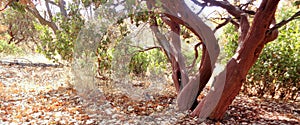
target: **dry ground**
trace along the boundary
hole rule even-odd
[[[99,91],[88,93],[80,93],[75,90],[72,84],[72,75],[70,67],[55,67],[55,65],[29,65],[11,64],[7,62],[18,62],[23,59],[4,60],[2,59],[0,63],[0,124],[142,124],[168,124],[197,124],[197,118],[190,117],[187,112],[180,112],[176,110],[176,94],[171,86],[165,86],[164,93],[144,93],[136,98],[118,91],[118,90],[108,90],[113,82],[104,80],[99,87]],[[276,125],[281,124],[300,124],[300,106],[299,102],[283,102],[267,99],[259,99],[254,97],[250,97],[240,94],[229,108],[224,120],[219,122],[208,120],[201,124],[272,124]],[[133,84],[133,88],[140,89],[152,83],[139,83]]]

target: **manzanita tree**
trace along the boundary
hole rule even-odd
[[[251,6],[253,1],[243,4],[233,4],[226,0],[223,1],[207,0],[198,1],[194,0],[191,1],[201,7],[216,6],[222,8],[229,14],[230,18],[223,18],[225,21],[212,30],[203,22],[201,18],[191,11],[185,2],[180,0],[147,0],[147,6],[150,12],[159,13],[159,16],[151,16],[151,28],[161,45],[169,59],[172,65],[173,73],[173,80],[178,93],[178,105],[180,110],[193,110],[192,115],[195,115],[204,118],[208,117],[212,119],[218,120],[222,119],[228,107],[239,93],[248,72],[259,56],[265,44],[272,41],[278,37],[278,28],[282,26],[300,15],[300,11],[296,13],[288,19],[276,24],[275,15],[279,1],[280,0],[262,0],[258,8]],[[204,98],[197,104],[197,97],[203,89],[212,75],[219,52],[219,47],[216,39],[214,35],[214,31],[230,22],[240,29],[238,43],[238,47],[233,57],[228,62],[224,70],[220,74],[215,77],[212,88],[205,98]],[[183,25],[193,32],[198,37],[202,47],[202,58],[198,74],[193,78],[189,77],[185,67],[181,52],[180,40],[179,36],[180,29],[179,25]],[[162,35],[157,27],[156,21],[158,17],[163,19],[163,20],[169,27],[172,32],[169,40]]]

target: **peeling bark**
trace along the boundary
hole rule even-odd
[[[245,38],[248,33],[248,32],[250,25],[246,14],[244,13],[241,14],[240,25],[240,34],[238,42],[240,42],[244,41]]]
[[[235,97],[239,92],[249,70],[255,62],[257,60],[258,56],[262,50],[266,39],[266,33],[269,28],[278,4],[279,0],[264,0],[258,10],[254,18],[252,25],[245,38],[240,44],[235,56],[230,60],[226,67],[227,71],[225,84],[223,93],[221,98],[218,104],[212,113],[211,113],[209,118],[217,120],[221,120],[227,109],[230,104],[231,104]],[[219,80],[219,77],[215,78]],[[217,82],[213,84],[218,84]],[[209,98],[206,99],[209,100]]]
[[[215,37],[212,30],[196,15],[191,11],[188,8],[184,2],[185,1],[181,1],[177,0],[179,1],[162,1],[164,7],[168,16],[173,20],[185,26],[193,32],[197,36],[203,41],[204,45],[206,48],[205,55],[203,52],[203,63],[201,63],[201,65],[199,73],[200,74],[195,77],[199,77],[192,80],[191,79],[189,83],[188,84],[180,93],[177,100],[178,101],[178,105],[180,110],[186,110],[191,109],[194,102],[195,102],[198,95],[207,83],[212,74],[212,70],[214,67],[217,57],[219,53],[219,50],[216,38]],[[198,88],[196,87],[194,86],[198,86]]]
[[[227,64],[224,70],[217,76],[215,78],[212,89],[204,99],[198,104],[196,99],[207,83],[211,76],[214,68],[217,57],[219,53],[219,48],[213,32],[209,27],[205,25],[201,19],[190,10],[189,10],[184,1],[177,0],[171,1],[165,0],[161,0],[161,6],[163,9],[164,16],[166,16],[171,20],[186,27],[194,33],[203,43],[201,64],[199,68],[199,73],[194,78],[190,79],[180,92],[177,99],[179,110],[186,110],[191,109],[193,110],[192,115],[197,115],[200,119],[204,119],[209,116],[210,119],[221,120],[227,109],[239,92],[248,72],[259,56],[263,48],[266,43],[276,39],[278,32],[278,30],[270,31],[270,24],[275,24],[275,20],[274,16],[279,0],[263,0],[260,6],[255,14],[255,16],[251,26],[250,25],[245,11],[237,8],[226,1],[202,0],[212,6],[219,6],[225,9],[234,17],[239,20],[239,24],[231,20],[230,22],[235,24],[236,26],[240,27],[239,46],[235,54]],[[180,64],[174,62],[178,61],[178,57],[174,56],[172,67],[173,67],[173,79],[176,84],[180,84],[175,80],[182,79],[180,75],[182,70]],[[154,9],[151,7],[158,7],[155,0],[148,0],[147,3],[149,9]],[[180,51],[173,49],[175,53]],[[175,85],[178,91],[179,87]]]
[[[219,47],[216,39],[212,30],[196,15],[188,8],[184,1],[178,0],[173,1],[161,0],[162,6],[164,11],[163,13],[173,21],[177,23],[185,26],[193,32],[203,43],[206,49],[203,49],[203,54],[199,74],[194,78],[189,80],[187,84],[183,84],[183,88],[180,92],[177,99],[179,108],[181,110],[187,110],[193,108],[192,105],[197,101],[196,99],[199,94],[207,83],[212,74],[212,69],[214,68],[217,57],[219,53]],[[154,0],[147,1],[147,5],[150,10],[154,8],[151,7],[158,7]],[[181,65],[180,67],[181,71],[182,69]]]
[[[185,61],[183,56],[181,52],[181,47],[180,32],[180,28],[179,24],[173,21],[169,20],[164,20],[171,28],[170,39],[171,37],[170,43],[171,47],[175,49],[172,49],[172,53],[170,53],[174,56],[175,60],[179,67],[175,68],[178,69],[180,72],[180,81],[182,85],[181,90],[189,81],[189,80],[186,67]]]

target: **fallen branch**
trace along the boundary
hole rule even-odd
[[[66,65],[60,64],[55,64],[39,63],[34,63],[30,62],[28,63],[24,62],[20,62],[13,60],[15,61],[1,61],[0,59],[0,64],[2,65],[6,65],[10,66],[15,65],[19,65],[23,67],[25,66],[32,67],[49,67],[60,68],[65,66]]]

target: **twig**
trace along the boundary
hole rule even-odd
[[[195,65],[196,61],[198,57],[198,47],[202,44],[204,43],[200,42],[196,44],[194,48],[195,54],[195,56],[191,66],[190,66],[186,68],[192,69]]]
[[[297,19],[298,16],[300,16],[300,11],[297,12],[292,16],[286,20],[283,20],[279,23],[275,25],[270,29],[267,31],[267,35],[268,34],[277,29],[283,26],[291,21],[295,19]]]
[[[199,12],[197,12],[197,16],[198,15],[203,11],[206,6],[203,6]]]
[[[155,46],[154,47],[150,47],[142,50],[138,50],[137,52],[143,52],[148,51],[154,49],[158,49],[156,48],[161,49],[161,47]]]
[[[207,3],[200,3],[199,1],[195,0],[190,0],[197,5],[202,7],[200,11],[196,13],[198,14],[196,15],[199,15],[204,9],[207,5]]]
[[[239,5],[239,9],[250,15],[254,15],[257,13],[255,11],[251,10],[245,10],[247,9],[249,5],[253,5],[253,3],[249,1],[250,2],[248,2],[245,4],[243,4]]]
[[[227,17],[229,18],[225,18],[225,21],[217,26],[213,31],[215,34],[216,30],[217,30],[229,23],[232,19],[231,17]]]
[[[238,23],[233,20],[231,20],[230,23],[232,24],[237,28],[239,28],[239,23]]]
[[[154,49],[158,49],[162,50],[162,48],[158,46],[148,47],[150,48],[145,48],[138,46],[130,45],[128,46],[139,48],[139,50],[137,50],[131,53],[131,54],[136,55],[137,53],[144,52]]]

